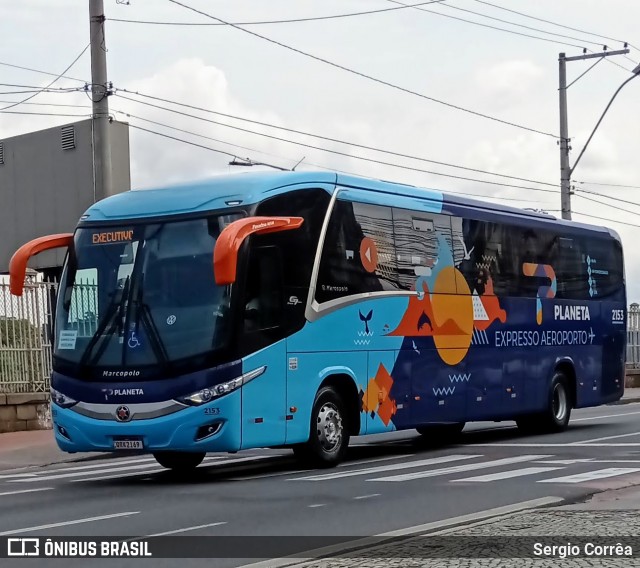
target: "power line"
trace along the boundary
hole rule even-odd
[[[17,115],[31,115],[35,116],[70,117],[77,117],[75,118],[89,117],[92,115],[88,114],[75,114],[53,113],[38,112],[22,111],[10,111],[0,110],[0,113],[4,114]]]
[[[79,108],[93,108],[89,105],[64,104],[60,103],[44,103],[26,102],[25,105],[40,106],[62,107]],[[9,104],[15,101],[0,100],[0,104]]]
[[[287,143],[346,157],[392,167],[400,168],[423,173],[455,179],[470,181],[498,186],[548,192],[558,195],[555,190],[534,187],[509,184],[492,181],[449,174],[407,166],[402,166],[392,163],[347,153],[335,150],[295,141],[269,134],[258,132],[241,127],[224,123],[206,118],[146,102],[124,97],[116,92],[118,96],[137,103],[167,111],[213,124]]]
[[[511,21],[498,18],[479,12],[455,6],[450,4],[446,4],[447,7],[456,10],[476,15],[481,17],[515,26],[545,34],[581,42],[587,43],[601,47],[601,42],[597,42],[564,34],[560,34],[548,31],[538,28],[521,24]]]
[[[286,158],[249,147],[240,145],[201,134],[173,126],[146,118],[123,111],[112,109],[115,113],[127,115],[126,116],[131,118],[180,132],[204,139],[210,140],[215,142],[261,154],[282,159],[293,160],[294,159]],[[309,164],[318,167],[323,167],[313,164]]]
[[[28,71],[45,75],[57,77],[58,75],[57,73],[53,73],[35,69],[27,67],[0,61],[0,65],[8,67],[15,68]],[[61,78],[72,80],[79,82],[85,83],[85,80],[80,79],[72,77],[65,75],[61,75]]]
[[[139,96],[203,112],[284,131],[300,135],[307,136],[327,141],[378,152],[399,157],[435,164],[458,169],[491,175],[503,178],[518,180],[553,187],[560,187],[557,184],[483,170],[449,163],[383,149],[343,140],[271,124],[265,122],[249,119],[196,106],[138,92],[132,92],[125,89],[116,89],[116,95],[127,100],[143,104],[145,103],[119,94],[119,90]],[[174,112],[172,109],[156,105],[151,105],[159,109]],[[201,118],[188,114],[186,115],[195,118]]]
[[[83,91],[85,89],[73,88],[37,88],[35,89],[30,89],[14,91],[6,91],[0,92],[0,95],[11,95],[20,94],[35,93],[64,94]],[[19,104],[27,104],[26,99]],[[16,101],[11,101],[12,103]]]
[[[638,49],[628,42],[599,34],[557,23],[553,21],[537,17],[521,12],[491,3],[485,0],[474,0],[476,2],[509,12],[531,19],[563,28],[594,36],[603,39],[619,43],[625,43],[634,49]]]
[[[610,187],[628,189],[640,189],[640,186],[632,185],[617,184],[605,183],[590,182],[580,181],[575,181],[572,183],[578,183],[584,185],[593,186]]]
[[[255,25],[296,23],[337,19],[358,16],[401,10],[405,8],[409,8],[431,4],[439,4],[447,0],[429,0],[431,1],[421,2],[416,4],[404,5],[396,7],[342,14],[323,16],[302,18],[260,21],[233,22],[232,25],[243,25],[248,26]],[[184,22],[160,21],[137,20],[113,18],[107,18],[107,20],[118,22],[157,25],[180,26],[225,26],[230,24],[219,22],[204,23]]]
[[[90,46],[89,42],[75,59],[65,68],[63,72],[58,75],[45,87],[22,100],[2,108],[0,108],[0,111],[6,111],[6,110],[17,106],[28,101],[47,89],[51,87],[54,83],[61,79],[66,72],[71,69],[87,50]]]
[[[532,35],[487,24],[482,23],[451,15],[423,8],[417,7],[414,9],[444,17],[487,28],[537,40],[568,46],[580,49],[584,49],[584,46],[559,41]],[[390,2],[403,5],[395,0],[387,0]]]
[[[638,224],[631,223],[612,219],[593,215],[574,210],[573,212],[578,215],[599,220],[633,227],[638,228]]]
[[[243,28],[185,4],[177,0],[167,0],[170,2],[214,20],[221,22],[240,31],[284,48],[304,56],[383,85],[387,86],[402,92],[409,94],[470,114],[496,122],[517,128],[557,139],[557,135],[542,131],[529,127],[501,119],[476,111],[472,110],[432,97],[417,92],[409,89],[369,75],[309,53],[278,41],[250,30]]]
[[[562,45],[583,49],[590,52],[594,51],[583,46],[536,36],[483,23],[458,17],[452,15],[423,8],[417,7],[414,9],[475,25],[528,38],[547,42]],[[487,15],[453,6],[449,4],[445,4],[444,6],[478,15],[490,19],[511,24],[511,25],[524,27],[530,29],[537,29],[535,28],[529,28],[516,23],[498,19]],[[631,70],[611,60],[607,61],[625,70],[630,72]],[[403,5],[402,3],[395,0],[387,0],[393,3]],[[560,35],[547,32],[543,30],[536,30],[540,32],[555,35]],[[578,41],[583,41],[600,45],[588,40],[582,40],[578,39]]]
[[[114,111],[122,114],[126,114],[138,120],[146,121],[160,126],[178,131],[198,137],[215,141],[266,155],[274,155],[257,150],[219,140],[203,135],[161,123],[120,111]],[[236,158],[237,154],[228,153],[218,149],[188,141],[181,138],[170,136],[163,133],[130,124],[131,127],[149,133],[198,147],[202,149],[224,154]],[[475,198],[492,199],[500,201],[505,201],[527,203],[540,203],[539,200],[530,200],[515,198],[477,194],[452,190],[437,190],[446,193],[471,197]],[[313,164],[309,164],[322,169],[332,171],[354,176],[363,176],[361,174]],[[546,211],[556,211],[548,209]],[[401,168],[403,166],[396,166]]]
[[[528,14],[487,2],[486,0],[473,0],[479,3],[493,7],[497,9],[517,14],[523,17],[531,19],[566,29],[579,32],[613,42],[625,44],[632,48],[637,50],[639,49],[632,44],[626,41],[610,37],[565,25],[541,18],[533,16]],[[635,64],[636,62],[631,58],[625,55],[624,57]],[[612,63],[622,67],[614,61],[608,60]]]
[[[597,204],[606,206],[612,209],[624,212],[629,214],[638,215],[640,214],[640,212],[629,211],[629,210],[622,207],[616,206],[600,200],[580,194],[575,194],[579,197],[585,200],[590,201]],[[633,204],[637,206],[639,204]]]
[[[585,193],[591,195],[593,195],[607,199],[615,200],[619,202],[628,204],[640,207],[640,203],[623,199],[622,198],[609,196],[601,193],[583,189],[576,189],[577,194],[581,193]],[[623,211],[624,209],[618,207],[614,207]],[[608,205],[606,202],[602,202],[603,204]]]

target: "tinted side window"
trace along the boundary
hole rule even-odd
[[[451,216],[445,215],[420,212],[393,208],[393,214],[399,281],[401,288],[409,290],[415,286],[416,279],[421,276],[429,276],[431,270],[439,261],[442,254],[457,256],[461,256],[462,244],[453,240],[451,228]],[[444,259],[444,263],[451,263],[452,259]]]
[[[461,263],[460,268],[472,291],[476,291],[480,294],[484,294],[487,286],[492,286],[494,294],[498,296],[514,295],[518,290],[521,268],[517,244],[513,241],[519,237],[506,226],[488,222],[469,219],[464,219],[462,229],[466,252]]]
[[[265,235],[260,239],[262,245],[269,244],[280,247],[283,257],[283,267],[285,272],[284,287],[309,288],[313,266],[321,229],[330,200],[330,196],[326,191],[318,189],[305,189],[276,196],[264,201],[258,205],[255,211],[255,215],[262,216],[299,216],[304,218],[304,222],[301,227],[293,232],[274,233],[269,235]],[[306,302],[306,294],[300,298],[302,304]]]
[[[585,242],[583,251],[585,259],[588,285],[591,290],[589,296],[596,299],[606,297],[614,294],[622,289],[624,284],[624,274],[622,248],[618,242],[613,240],[598,239]]]
[[[398,289],[398,274],[393,235],[393,222],[391,209],[387,207],[337,200],[333,209],[323,247],[316,289],[316,300],[320,303],[339,298],[369,292],[378,292]]]

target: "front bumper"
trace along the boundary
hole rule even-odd
[[[226,452],[239,450],[241,445],[241,389],[221,398],[197,407],[187,407],[171,414],[150,419],[132,420],[128,422],[118,422],[114,420],[102,420],[83,415],[70,408],[62,408],[52,403],[52,418],[56,442],[64,452],[102,452],[117,451],[113,444],[115,440],[129,439],[142,441],[143,452],[172,451],[203,452]],[[199,440],[202,429],[213,425],[215,433]]]

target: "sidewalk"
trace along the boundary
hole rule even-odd
[[[89,453],[71,454],[60,451],[55,443],[52,430],[43,430],[0,434],[0,471],[4,470],[43,466],[57,463],[81,461],[103,457],[107,457],[114,454]],[[640,402],[640,388],[627,388],[625,392],[623,398],[612,404],[624,404],[636,402]]]
[[[39,430],[0,434],[0,471],[42,466],[58,463],[73,461],[83,461],[87,459],[94,459],[102,455],[97,453],[70,454],[61,451],[56,445],[52,430]]]
[[[640,488],[634,487],[599,493],[585,503],[528,509],[435,532],[423,533],[384,542],[385,538],[377,538],[378,545],[341,552],[333,551],[333,558],[320,558],[322,552],[318,549],[315,560],[280,559],[272,562],[272,566],[282,568],[383,568],[394,566],[405,568],[501,568],[508,565],[523,568],[561,567],[568,568],[614,567],[616,568],[640,567],[640,529],[637,522],[640,515]],[[601,556],[595,551],[604,546],[612,548]],[[542,548],[554,546],[559,547],[554,551]]]

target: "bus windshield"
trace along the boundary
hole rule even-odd
[[[224,348],[228,339],[230,287],[216,285],[213,270],[213,253],[217,237],[225,226],[240,215],[225,215],[195,219],[102,227],[81,228],[76,231],[73,247],[63,273],[56,314],[56,343],[53,351],[57,360],[88,369],[103,369],[103,376],[127,377],[137,373],[127,374],[127,369],[154,368]]]

